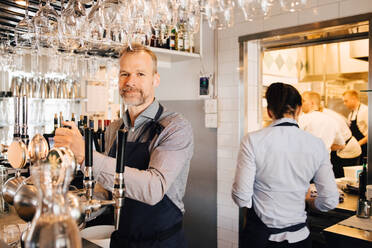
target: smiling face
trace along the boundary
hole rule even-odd
[[[123,98],[125,104],[129,106],[137,106],[135,107],[145,106],[145,107],[151,104],[155,96],[155,88],[159,85],[160,81],[158,73],[154,72],[154,67],[152,59],[150,55],[145,52],[141,51],[139,52],[131,53],[127,53],[123,55],[120,59],[119,87],[121,97]]]

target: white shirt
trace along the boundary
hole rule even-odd
[[[313,177],[319,195],[315,200],[315,206],[322,211],[327,211],[334,208],[338,205],[338,199],[339,195],[331,165],[328,152],[321,140],[306,132],[294,126],[272,126],[284,122],[296,123],[293,119],[283,118],[272,123],[269,127],[247,134],[242,140],[238,157],[237,167],[232,192],[232,198],[239,207],[251,207],[253,202],[254,210],[262,221],[269,227],[282,228],[306,222],[305,197],[311,181]],[[270,235],[270,240],[278,242],[286,240],[290,243],[298,242],[307,238],[310,231],[305,227],[295,232],[287,232]]]
[[[345,142],[345,148],[342,149],[337,151],[337,155],[341,158],[355,158],[361,155],[361,148],[358,142],[355,137],[352,137],[352,133],[347,123],[347,121],[345,117],[338,113],[330,109],[324,108],[322,112],[335,119],[338,124],[340,129],[340,133],[343,138]]]
[[[330,153],[332,144],[343,145],[345,144],[345,141],[340,133],[339,129],[340,129],[338,124],[333,118],[329,116],[324,113],[317,111],[313,111],[308,113],[299,115],[299,124],[300,128],[308,132],[321,139]]]
[[[359,110],[353,111],[349,114],[348,119],[348,123],[350,127],[350,125],[352,120],[355,120],[357,117],[357,125],[361,133],[365,136],[367,136],[368,132],[368,108],[366,105],[362,104],[360,104]]]

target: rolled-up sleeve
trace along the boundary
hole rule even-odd
[[[316,187],[318,194],[315,200],[315,207],[319,210],[324,212],[333,209],[338,206],[339,200],[339,195],[337,186],[331,164],[329,159],[329,155],[325,147],[323,152],[320,156],[321,161],[320,162],[321,164],[319,168],[316,172],[314,178],[314,183]]]
[[[126,189],[126,197],[133,199],[152,205],[158,203],[164,196],[169,188],[183,169],[189,165],[193,152],[193,135],[190,123],[184,119],[180,118],[171,122],[162,132],[159,136],[153,150],[151,152],[151,156],[148,170],[140,170],[126,166],[125,168],[124,177]],[[116,159],[105,156],[98,153],[94,153],[95,168],[94,172],[98,182],[102,184],[107,190],[112,190],[114,181]]]
[[[249,136],[245,136],[242,141],[240,146],[240,150],[238,155],[236,172],[235,173],[235,177],[232,189],[232,198],[235,203],[240,207],[246,207],[250,208],[252,204],[253,186],[255,177],[256,169],[255,158],[252,145]]]

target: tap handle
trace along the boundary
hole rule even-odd
[[[127,141],[127,137],[128,133],[127,130],[118,130],[118,134],[117,138],[118,142],[117,161],[116,168],[116,173],[122,173],[124,172],[125,158],[125,150]]]
[[[92,167],[93,161],[93,140],[92,138],[93,134],[93,130],[89,128],[85,128],[84,130],[85,146],[85,167]]]

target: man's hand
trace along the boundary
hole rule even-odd
[[[84,140],[80,132],[74,123],[75,122],[67,122],[66,121],[62,122],[63,127],[64,126],[68,126],[72,128],[71,129],[65,128],[60,128],[56,129],[54,140],[55,144],[53,144],[57,147],[68,147],[74,154],[77,162],[81,165],[84,160],[85,156],[85,147]]]

